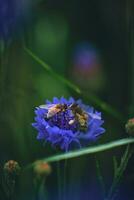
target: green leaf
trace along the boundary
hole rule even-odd
[[[24,46],[24,50],[39,64],[52,76],[58,80],[63,83],[78,94],[78,95],[82,94],[81,95],[85,96],[85,94],[78,86],[74,84],[70,81],[65,78],[61,75],[57,73],[46,63],[38,57],[29,49],[25,47]],[[97,106],[102,110],[108,113],[109,114],[110,114],[117,119],[123,122],[124,124],[124,118],[121,113],[116,110],[116,109],[104,102],[95,95],[90,93],[89,92],[86,96],[86,100],[87,99],[91,102]]]

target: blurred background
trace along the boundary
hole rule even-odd
[[[133,6],[131,1],[113,0],[103,0],[99,1],[89,0],[41,0],[32,1],[28,0],[23,2],[22,16],[24,20],[22,24],[19,20],[8,42],[8,46],[3,53],[1,44],[1,53],[0,94],[0,107],[1,111],[0,120],[0,159],[1,165],[6,161],[10,159],[16,159],[23,167],[37,159],[50,156],[55,154],[55,150],[48,145],[45,146],[40,142],[36,140],[37,132],[30,126],[34,119],[34,108],[43,103],[47,99],[51,100],[55,96],[59,97],[63,96],[66,97],[73,96],[76,98],[81,98],[87,103],[96,107],[96,109],[100,110],[105,121],[106,135],[105,133],[98,143],[106,142],[127,136],[124,130],[125,122],[121,122],[100,108],[95,102],[87,98],[90,94],[96,95],[101,100],[108,103],[120,112],[126,120],[134,115],[134,93],[133,88],[134,84],[133,47]],[[91,155],[69,160],[67,169],[68,175],[66,200],[82,200],[84,195],[84,200],[101,200],[101,191],[99,183],[96,177],[95,162],[95,156]],[[30,57],[23,48],[25,46],[30,49],[45,62],[51,66],[54,71],[71,81],[81,88],[85,95],[82,97],[74,91],[58,80],[47,73],[47,71]],[[107,188],[108,189],[112,181],[113,171],[112,156],[116,156],[119,160],[125,147],[98,154],[97,155],[100,161]],[[121,184],[117,199],[126,200],[134,200],[133,186],[134,182],[134,173],[133,160],[131,159],[128,166]],[[33,184],[31,176],[27,171],[27,176],[23,176],[19,186],[21,186],[18,192],[18,199],[33,199]],[[56,171],[55,164],[52,164],[53,171],[47,182],[47,187],[50,200],[57,199]]]

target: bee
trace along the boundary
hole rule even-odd
[[[48,110],[47,116],[47,120],[48,119],[52,117],[58,113],[60,112],[64,112],[67,108],[66,104],[52,104],[48,105],[41,105],[40,108],[43,108]]]
[[[77,121],[79,125],[80,130],[82,131],[86,131],[88,127],[87,128],[87,124],[88,114],[81,109],[79,105],[75,103],[76,104],[71,104],[69,107],[72,111],[74,115],[75,119],[73,120],[71,120],[70,119],[69,124],[71,124],[71,125],[75,123],[75,121]]]
[[[83,112],[83,114],[81,115],[77,113],[76,116],[77,119],[79,123],[79,127],[81,131],[86,131],[88,127],[87,124],[88,115],[87,114]]]
[[[73,114],[79,113],[79,114],[83,112],[79,105],[77,103],[73,103],[68,107],[72,110]]]

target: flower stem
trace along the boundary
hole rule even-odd
[[[115,198],[117,189],[120,182],[123,174],[127,166],[129,160],[133,153],[133,151],[130,147],[130,145],[127,145],[126,149],[123,156],[122,157],[120,165],[117,169],[116,173],[115,171],[115,175],[113,181],[113,182],[106,198],[104,199],[107,200],[114,200]]]
[[[64,177],[63,175],[64,179],[63,187],[64,185],[63,191],[64,195],[63,193],[63,200],[66,200],[66,194],[67,194],[66,190],[67,184],[66,185],[67,181],[66,179],[67,177],[67,159],[65,159],[64,164]]]
[[[36,185],[35,188],[35,200],[39,200],[39,185]]]
[[[58,187],[58,199],[61,200],[61,182],[60,169],[60,161],[58,161],[57,164],[57,179],[58,185],[57,183]]]
[[[96,166],[96,168],[98,179],[100,183],[102,191],[103,199],[105,196],[105,191],[106,193],[105,188],[104,179],[102,175],[102,173],[100,167],[100,163],[97,157],[98,156],[95,156]]]
[[[44,196],[46,200],[47,198],[47,191],[45,189],[45,183],[46,179],[44,178],[43,178],[39,180],[35,179],[34,183],[35,185],[35,200],[40,200],[44,199]]]

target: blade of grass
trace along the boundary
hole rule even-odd
[[[86,148],[79,150],[71,151],[67,153],[64,153],[53,156],[47,158],[41,159],[40,160],[46,163],[47,162],[55,162],[67,159],[69,159],[85,155],[90,154],[98,153],[101,152],[105,151],[118,147],[129,144],[134,143],[134,138],[126,138],[122,139],[114,141],[104,144],[94,146]],[[33,167],[36,163],[36,161],[31,164],[30,164],[23,169],[26,170]]]
[[[46,63],[38,57],[30,50],[28,48],[24,47],[24,49],[35,61],[39,64],[50,74],[63,83],[73,90],[77,93],[80,94],[81,92],[79,88],[74,84],[63,77],[57,73]]]
[[[65,78],[61,75],[57,73],[46,63],[37,56],[29,49],[25,47],[24,48],[24,49],[27,53],[29,55],[39,64],[52,76],[58,80],[63,83],[78,94],[78,95],[82,94],[81,95],[85,96],[84,94],[79,87],[74,84],[70,81]],[[110,114],[117,119],[123,122],[125,121],[124,118],[121,113],[117,111],[117,110],[106,103],[104,102],[96,96],[90,93],[90,95],[89,93],[87,97],[86,95],[86,98],[97,106],[102,110]]]

